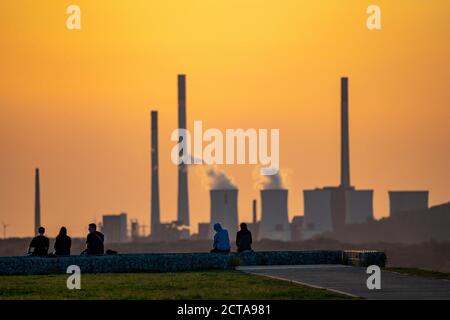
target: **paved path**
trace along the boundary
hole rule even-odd
[[[368,299],[379,299],[394,300],[441,299],[450,300],[450,281],[418,277],[385,271],[381,272],[381,290],[367,290],[366,281],[370,275],[365,273],[367,269],[363,268],[340,265],[301,265],[299,266],[246,266],[238,267],[238,270],[249,273],[262,275],[279,279],[286,280],[314,287],[325,288],[334,291]]]

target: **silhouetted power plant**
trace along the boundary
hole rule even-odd
[[[259,225],[259,230],[258,239],[266,239],[287,241],[291,240],[289,220],[288,219],[288,189],[267,189],[260,191],[261,197],[261,221]]]
[[[292,224],[289,223],[288,212],[288,190],[283,188],[280,176],[272,177],[264,186],[260,193],[261,197],[261,219],[257,222],[256,207],[256,200],[253,201],[252,220],[248,225],[250,230],[254,233],[254,239],[266,239],[286,241],[292,240],[307,239],[322,233],[342,230],[346,225],[365,224],[373,219],[373,190],[358,190],[351,185],[350,172],[349,116],[348,78],[344,77],[341,80],[341,122],[340,131],[341,147],[340,184],[336,187],[326,187],[303,191],[304,197],[304,215],[294,217]],[[187,169],[187,164],[181,163],[178,168],[177,220],[170,223],[160,223],[158,156],[158,120],[156,111],[151,111],[151,222],[151,232],[153,240],[171,240],[190,237],[188,226],[190,226]],[[216,181],[210,192],[210,223],[198,223],[198,234],[193,237],[199,239],[210,238],[214,232],[212,227],[215,223],[219,223],[232,234],[238,229],[238,189],[228,179],[224,174],[218,174],[213,169],[210,176]],[[391,208],[391,214],[398,211],[428,207],[428,192],[390,192]],[[178,75],[178,127],[186,130],[186,75]],[[185,155],[181,149],[178,155],[182,158],[189,155]]]
[[[158,138],[158,111],[151,111],[151,168],[151,211],[150,215],[151,221],[151,239],[155,241],[161,241],[176,240],[182,238],[188,238],[190,233],[188,228],[190,224],[189,215],[188,187],[187,172],[187,164],[181,163],[178,167],[178,187],[177,210],[177,220],[167,223],[162,223],[160,216],[159,178],[159,161]],[[185,75],[178,75],[177,81],[178,91],[178,125],[179,129],[186,129],[186,79]],[[183,159],[186,155],[183,154],[183,150],[180,150],[179,156]]]
[[[232,234],[238,231],[238,189],[210,189],[210,220],[211,224],[210,231],[210,235],[214,234],[213,233],[212,227],[214,223],[219,223]]]
[[[428,191],[389,191],[390,209],[390,216],[392,216],[402,212],[409,211],[417,211],[421,210],[428,209]]]
[[[34,225],[34,229],[33,234],[37,234],[39,226],[40,228],[41,226],[41,211],[40,190],[40,181],[39,168],[35,168],[35,206]]]
[[[309,238],[317,234],[329,231],[334,231],[342,229],[346,224],[357,224],[366,223],[373,218],[373,190],[357,190],[350,184],[350,166],[349,143],[348,88],[348,78],[344,77],[341,80],[341,181],[339,187],[327,187],[320,189],[304,190],[304,227],[302,233],[304,238]]]
[[[252,221],[247,224],[255,239],[260,240],[264,239],[284,241],[309,239],[325,232],[333,232],[346,231],[347,226],[363,225],[373,220],[373,190],[359,190],[352,186],[350,176],[349,111],[348,78],[341,77],[340,119],[340,185],[335,186],[303,190],[304,200],[304,214],[296,216],[289,223],[288,208],[288,190],[284,188],[279,174],[270,176],[260,191],[261,203],[261,216],[259,222],[257,216],[257,203],[254,198],[252,205]],[[213,234],[213,225],[218,222],[229,231],[231,238],[238,229],[239,222],[238,211],[238,189],[225,174],[211,169],[208,174],[214,181],[210,191],[210,221],[198,223],[198,234],[190,235],[189,197],[188,192],[188,168],[184,161],[190,154],[184,154],[184,149],[179,149],[179,157],[184,160],[178,165],[177,220],[166,223],[161,223],[159,179],[158,111],[152,110],[150,114],[150,171],[151,175],[150,210],[151,230],[149,240],[154,241],[175,241],[181,239],[210,239]],[[123,242],[145,236],[145,226],[139,224],[137,220],[131,220],[130,238],[128,234],[127,214],[123,213],[119,215],[103,215],[103,229],[109,242]],[[420,212],[428,209],[428,191],[413,191],[389,191],[390,215],[399,217],[404,212]],[[178,129],[186,129],[186,75],[180,74],[177,78],[178,100]],[[34,235],[41,225],[41,200],[39,168],[35,168]],[[138,229],[144,228],[143,235]]]
[[[105,234],[105,243],[122,243],[127,242],[131,239],[128,236],[128,222],[126,213],[121,213],[117,215],[103,215],[102,218],[101,231]]]

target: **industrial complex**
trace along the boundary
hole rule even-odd
[[[350,173],[349,116],[349,82],[347,77],[341,77],[341,117],[340,121],[341,127],[340,136],[341,142],[340,185],[303,190],[304,214],[289,220],[288,209],[288,200],[289,190],[279,187],[261,188],[260,193],[260,205],[261,213],[258,221],[257,200],[253,200],[252,221],[247,223],[255,240],[269,239],[283,241],[295,241],[309,239],[327,232],[335,232],[351,225],[364,225],[374,220],[373,207],[373,189],[358,189],[351,184]],[[213,235],[213,224],[219,223],[233,235],[238,231],[240,221],[238,211],[238,197],[239,191],[237,187],[220,188],[210,187],[210,221],[199,223],[197,234],[191,234],[188,183],[188,165],[182,162],[178,165],[177,220],[170,222],[162,222],[160,212],[158,134],[158,111],[152,110],[150,114],[150,172],[151,176],[150,213],[150,237],[145,232],[137,220],[132,220],[129,229],[126,212],[115,215],[103,215],[101,227],[107,242],[126,242],[145,237],[151,241],[174,241],[182,239],[210,239]],[[394,216],[406,211],[423,210],[428,208],[428,190],[413,191],[389,191],[390,216]],[[186,75],[178,75],[178,128],[186,130]],[[35,171],[35,232],[41,223],[39,168]],[[179,157],[189,157],[180,150]]]

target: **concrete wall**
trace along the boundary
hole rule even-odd
[[[0,257],[0,275],[61,274],[65,274],[68,266],[73,265],[79,266],[82,273],[125,273],[148,272],[172,272],[220,269],[227,270],[237,266],[254,265],[295,265],[318,264],[348,264],[365,266],[369,263],[384,266],[386,258],[383,252],[364,252],[360,254],[356,251],[337,251],[277,251],[257,252],[241,254],[236,253],[226,254],[198,253],[165,253],[143,254],[127,254],[104,256],[35,257]]]

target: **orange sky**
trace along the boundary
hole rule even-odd
[[[387,216],[388,210],[388,189],[430,189],[430,204],[449,201],[450,124],[450,2],[446,0],[424,1],[420,0],[274,1],[243,0],[91,1],[18,0],[0,2],[0,142],[0,221],[9,224],[8,235],[27,236],[33,231],[34,167],[41,167],[42,197],[42,221],[51,237],[65,224],[72,235],[85,235],[87,224],[103,214],[125,212],[149,225],[149,109],[158,109],[160,124],[160,167],[162,220],[168,221],[176,218],[176,166],[170,161],[170,133],[177,127],[176,74],[187,73],[188,128],[197,120],[203,120],[204,128],[280,128],[281,167],[288,171],[290,217],[303,213],[302,189],[339,184],[339,77],[348,75],[350,86],[350,141],[352,185],[375,189],[375,217]],[[241,221],[251,218],[251,199],[259,197],[252,178],[253,165],[220,166],[239,187],[239,213]],[[209,220],[208,192],[202,185],[198,170],[191,169],[189,179],[191,218],[194,224]],[[379,4],[382,10],[382,31],[369,31],[366,27],[366,9],[369,4]],[[70,32],[66,27],[66,7],[74,2],[82,11],[82,30]]]

